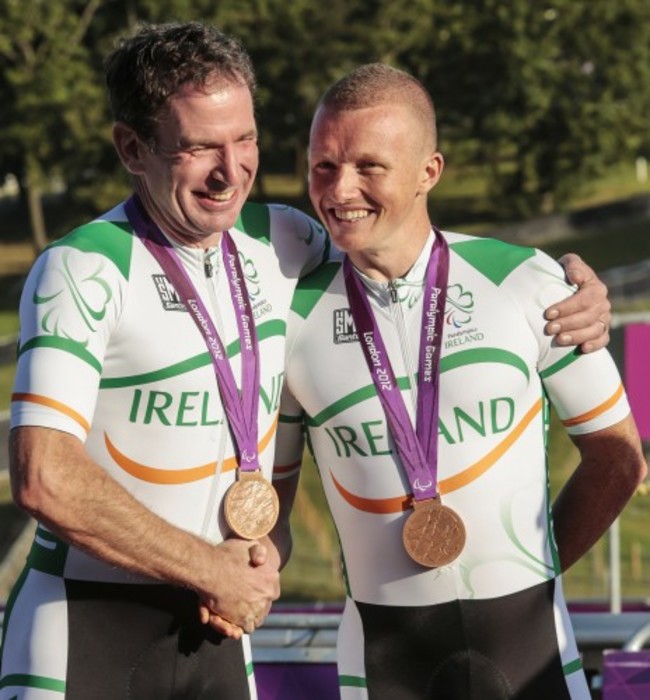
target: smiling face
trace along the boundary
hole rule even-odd
[[[347,110],[320,107],[312,125],[309,154],[310,198],[335,244],[348,254],[356,266],[369,272],[374,260],[393,261],[397,267],[407,265],[406,270],[414,262],[429,234],[430,226],[427,209],[427,194],[439,179],[443,164],[442,156],[433,150],[420,122],[409,108],[399,103],[390,102],[366,108]]]
[[[251,190],[258,167],[257,133],[252,98],[248,87],[242,84],[224,83],[200,90],[188,85],[169,100],[156,125],[154,149],[148,145],[127,125],[119,123],[114,126],[114,142],[124,164],[136,178],[136,190],[150,215],[168,235],[183,244],[205,248],[217,244],[222,231],[233,226]]]

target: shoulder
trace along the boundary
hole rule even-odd
[[[323,227],[311,217],[292,207],[280,204],[262,204],[248,201],[244,206],[234,227],[248,237],[273,249],[285,273],[290,276],[298,276],[313,269],[328,257],[329,239]]]
[[[326,293],[333,285],[342,270],[343,255],[338,251],[334,251],[333,257],[306,276],[298,281],[290,309],[302,318],[307,318]]]
[[[244,206],[234,226],[250,237],[270,245],[274,237],[279,233],[297,242],[309,242],[312,238],[326,236],[323,227],[312,218],[299,210],[287,205],[268,203],[259,203],[247,201]]]
[[[119,206],[94,220],[78,227],[50,245],[42,255],[44,265],[47,260],[52,264],[57,260],[63,258],[83,266],[85,262],[89,262],[89,258],[103,258],[111,262],[119,273],[127,280],[129,275],[133,245],[133,234],[131,226],[125,214],[123,204]]]
[[[458,256],[478,272],[498,286],[510,277],[517,269],[529,267],[534,259],[550,258],[537,249],[508,243],[495,238],[470,236],[451,232],[444,232],[451,251]]]

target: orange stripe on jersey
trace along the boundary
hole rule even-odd
[[[104,433],[105,443],[109,453],[117,465],[133,477],[151,483],[163,485],[176,485],[194,482],[211,476],[216,472],[217,462],[212,462],[197,466],[171,470],[148,466],[131,459],[116,448],[106,433]],[[258,445],[259,453],[264,450],[275,433],[278,421],[278,413],[274,421]],[[233,456],[224,460],[221,472],[233,471],[237,466],[237,458]]]
[[[301,465],[302,460],[298,460],[288,465],[274,465],[274,476],[277,475],[281,476],[281,475],[289,473],[294,470]]]
[[[45,396],[28,393],[13,393],[11,399],[13,402],[29,402],[46,406],[62,413],[75,421],[83,428],[87,434],[90,430],[90,425],[84,417],[72,408],[63,403]]]
[[[528,411],[521,420],[509,434],[492,450],[483,458],[471,466],[459,473],[453,476],[439,482],[438,486],[439,490],[442,494],[454,491],[472,482],[488,470],[517,440],[528,426],[535,416],[541,411],[542,405],[542,399],[539,399]]]
[[[580,415],[562,421],[562,423],[566,428],[584,423],[600,415],[609,409],[617,403],[623,394],[624,390],[622,382],[611,397],[593,409]]]
[[[540,398],[528,411],[514,429],[492,450],[483,458],[460,473],[439,482],[438,487],[441,494],[449,493],[465,486],[477,479],[498,461],[497,460],[514,444],[542,408],[542,401]],[[336,479],[330,469],[330,474],[337,489],[346,502],[357,509],[366,512],[378,514],[387,514],[396,513],[410,509],[412,495],[403,495],[386,498],[365,498],[352,493],[343,487]]]
[[[357,509],[366,512],[378,514],[387,514],[396,513],[410,509],[411,496],[406,495],[402,495],[390,498],[367,498],[356,495],[344,488],[336,479],[330,470],[330,474],[337,489],[346,502]]]

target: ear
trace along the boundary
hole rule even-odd
[[[117,122],[113,125],[112,136],[114,146],[124,166],[129,173],[133,175],[141,175],[145,170],[145,166],[143,158],[147,147],[139,137],[133,128],[123,122]]]
[[[444,167],[444,156],[439,152],[435,151],[426,157],[423,162],[423,167],[419,185],[419,193],[426,194],[431,191],[437,184],[442,174]]]

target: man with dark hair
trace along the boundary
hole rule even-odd
[[[287,327],[285,392],[282,403],[276,462],[287,489],[295,488],[302,451],[301,427],[317,465],[341,544],[347,592],[338,645],[339,681],[343,700],[470,700],[586,700],[590,697],[563,598],[560,577],[602,535],[621,510],[647,471],[636,428],[615,365],[606,350],[586,355],[559,345],[544,333],[544,307],[570,293],[561,268],[539,250],[436,229],[428,219],[427,198],[442,174],[444,160],[437,148],[433,102],[422,85],[406,73],[381,64],[369,64],[340,79],[320,100],[310,131],[309,170],[311,200],[340,255],[298,282]],[[580,463],[553,505],[549,500],[546,449],[550,399],[580,452]]]
[[[257,130],[253,106],[254,73],[249,58],[237,41],[211,26],[191,23],[147,27],[123,42],[106,61],[106,75],[114,115],[113,144],[133,182],[134,196],[50,246],[32,267],[21,302],[21,336],[12,408],[10,447],[14,500],[39,521],[28,562],[10,597],[5,621],[0,684],[0,700],[62,697],[87,700],[255,697],[248,634],[261,624],[279,591],[279,569],[289,553],[285,516],[273,530],[276,517],[287,501],[270,487],[283,364],[286,315],[297,278],[315,268],[328,254],[327,238],[321,226],[293,208],[247,203],[258,167]],[[582,339],[597,345],[607,339],[596,320],[603,304],[602,285],[592,277],[585,287],[587,300],[596,298],[596,318],[576,299],[569,300],[562,329],[582,328]]]
[[[134,699],[255,697],[248,633],[261,624],[279,591],[279,567],[289,553],[269,537],[279,503],[270,485],[284,349],[284,324],[296,278],[324,260],[327,238],[317,223],[291,208],[246,203],[258,168],[257,130],[253,106],[254,73],[248,56],[238,42],[213,27],[192,23],[149,27],[124,42],[106,61],[107,82],[115,115],[114,145],[133,182],[134,197],[52,245],[35,263],[22,296],[20,350],[12,404],[11,465],[14,497],[39,523],[27,565],[10,599],[5,621],[0,694],[2,698]],[[199,618],[199,601],[226,619],[214,630]]]

